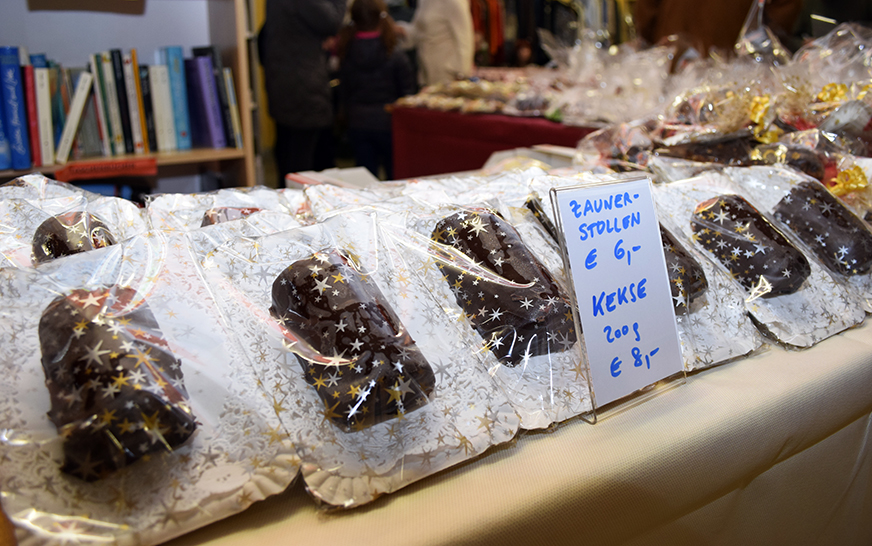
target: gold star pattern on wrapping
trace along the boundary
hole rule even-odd
[[[696,241],[712,254],[748,292],[758,297],[768,298],[793,293],[800,287],[811,272],[810,266],[804,255],[789,242],[776,228],[742,197],[735,195],[722,195],[702,202],[697,205],[690,223]]]
[[[707,289],[707,282],[701,266],[678,241],[674,238],[670,232],[660,225],[660,235],[670,283],[670,287],[674,305],[673,309],[676,315],[682,315],[687,313],[691,303]]]
[[[43,263],[64,256],[95,249],[115,244],[115,237],[101,220],[90,213],[79,211],[72,211],[50,218],[41,224],[35,231],[32,244],[32,257],[35,264]]]
[[[432,231],[431,237],[443,259],[438,266],[463,312],[459,318],[467,319],[482,338],[484,345],[506,366],[513,367],[535,356],[564,350],[576,342],[569,301],[547,270],[524,244],[516,230],[492,210],[477,209],[459,212],[441,220]]]
[[[43,368],[52,403],[49,416],[64,439],[64,471],[87,481],[93,481],[152,453],[171,450],[185,441],[194,431],[196,424],[187,405],[180,364],[168,351],[150,311],[131,288],[113,287],[108,289],[78,290],[56,299],[42,313],[39,329]]]
[[[813,252],[829,270],[848,276],[863,274],[869,271],[872,266],[872,234],[866,226],[823,186],[816,182],[803,182],[793,187],[779,202],[774,209],[775,218],[787,225]]]
[[[271,315],[299,340],[313,350],[306,355],[298,342],[293,349],[303,370],[305,381],[314,388],[324,404],[323,418],[346,431],[358,431],[387,419],[402,418],[408,413],[427,403],[435,383],[432,370],[376,285],[358,270],[349,255],[335,251],[317,253],[286,268],[273,283]]]

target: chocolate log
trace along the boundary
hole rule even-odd
[[[115,238],[102,221],[90,213],[78,211],[72,211],[50,218],[43,222],[35,231],[32,243],[32,249],[33,261],[38,264],[52,260],[59,257],[104,247],[115,244]]]
[[[234,208],[236,207],[215,207],[206,211],[202,220],[201,227],[239,219],[247,217],[253,213],[261,210],[260,208],[252,207]]]
[[[287,331],[307,382],[314,387],[325,406],[324,415],[344,431],[358,430],[410,412],[426,404],[435,387],[435,376],[430,366],[403,325],[378,288],[366,275],[361,274],[350,257],[335,251],[317,253],[309,258],[297,261],[283,271],[273,283],[271,314]]]
[[[745,166],[751,164],[750,154],[752,146],[750,137],[739,137],[716,141],[687,143],[654,149],[655,154],[699,162],[708,162],[731,166]]]
[[[848,276],[866,273],[872,265],[872,232],[822,185],[810,181],[798,184],[778,202],[774,210],[774,217],[789,226],[802,241],[806,243],[820,260],[832,271]]]
[[[485,209],[457,213],[440,221],[431,235],[432,240],[455,249],[474,264],[449,259],[438,265],[455,296],[456,301],[495,356],[505,365],[513,367],[531,357],[566,350],[576,341],[569,300],[562,294],[552,276],[525,245],[516,230],[496,214]]]
[[[674,303],[673,309],[676,315],[686,314],[692,302],[698,297],[704,293],[708,286],[703,269],[700,265],[678,241],[660,224],[660,235],[670,283],[671,292]]]
[[[804,255],[789,242],[785,236],[742,197],[735,195],[724,195],[706,200],[697,206],[690,222],[694,239],[719,260],[722,264],[743,287],[754,295],[766,298],[793,293],[801,286],[810,273],[810,266]]]
[[[172,450],[187,440],[197,427],[188,404],[180,361],[171,354],[150,310],[131,288],[113,287],[108,289],[78,290],[54,300],[44,311],[40,319],[39,334],[43,368],[51,401],[49,417],[63,438],[63,471],[87,481],[97,480],[150,454]]]

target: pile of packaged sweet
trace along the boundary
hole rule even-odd
[[[400,98],[395,104],[399,106],[468,113],[498,113],[511,116],[542,117],[572,125],[591,127],[600,127],[608,123],[627,121],[658,111],[682,90],[705,81],[709,71],[721,70],[726,63],[710,59],[685,62],[677,58],[678,47],[670,45],[637,50],[635,43],[603,48],[587,41],[581,41],[572,48],[549,52],[558,60],[545,67],[475,67],[470,77],[424,87],[416,94]],[[682,70],[675,72],[671,69],[680,62]]]
[[[574,326],[571,292],[547,198],[549,190],[643,173],[654,178],[654,195],[685,371],[695,373],[776,345],[798,351],[863,322],[872,308],[872,233],[863,219],[868,209],[864,131],[871,116],[860,67],[867,44],[843,29],[805,52],[807,63],[818,63],[811,76],[789,79],[784,71],[736,64],[738,86],[714,85],[688,92],[663,116],[605,128],[580,142],[577,167],[556,172],[533,160],[482,174],[383,183],[373,189],[352,189],[323,184],[300,189],[253,188],[150,196],[144,208],[32,174],[0,186],[0,372],[0,499],[21,543],[64,542],[159,543],[242,510],[301,479],[315,501],[333,507],[354,508],[514,439],[522,431],[545,429],[594,411],[582,341]],[[823,96],[811,92],[817,78],[831,78]]]
[[[554,77],[553,71],[544,69],[514,70],[480,69],[476,75],[468,79],[446,82],[426,87],[416,94],[400,98],[395,104],[403,107],[424,108],[446,111],[459,111],[465,113],[500,113],[508,115],[540,117],[546,115],[550,106],[549,97],[554,93],[551,89],[552,81]]]
[[[862,99],[867,81],[869,31],[860,25],[844,24],[829,34],[805,45],[792,56],[765,27],[752,24],[743,30],[735,49],[736,55],[719,53],[704,56],[678,41],[641,49],[639,43],[632,42],[606,47],[589,40],[579,40],[572,48],[547,49],[554,60],[548,67],[476,67],[469,78],[423,88],[418,94],[399,99],[397,105],[474,113],[500,113],[508,115],[545,117],[571,125],[598,128],[610,124],[674,114],[675,102],[693,102],[685,107],[699,112],[706,97],[712,102],[707,107],[718,107],[722,118],[737,111],[727,112],[752,97],[768,98],[772,110],[792,111],[796,119],[786,120],[791,126],[805,128],[810,116],[821,122],[835,101]],[[742,89],[739,97],[724,103],[725,93]],[[846,84],[850,89],[823,88],[828,84]],[[723,119],[727,123],[737,119]]]

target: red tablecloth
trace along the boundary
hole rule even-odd
[[[481,168],[493,152],[542,144],[547,144],[574,147],[583,136],[594,130],[590,128],[569,126],[539,118],[524,118],[490,114],[468,114],[402,107],[393,109],[394,178],[399,180],[413,177],[474,170]]]

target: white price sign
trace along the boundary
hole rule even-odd
[[[682,362],[666,265],[648,178],[552,189],[551,199],[563,238],[564,251],[569,263],[579,319],[581,325],[596,405],[602,406],[682,371]]]

